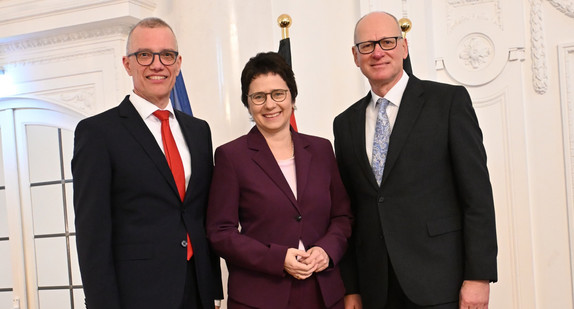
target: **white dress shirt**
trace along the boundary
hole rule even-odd
[[[159,146],[164,153],[161,131],[161,121],[153,115],[153,112],[160,109],[157,106],[139,96],[132,91],[129,99],[136,109],[153,135]],[[169,124],[179,152],[181,157],[184,169],[186,189],[191,175],[191,158],[188,146],[185,140],[180,126],[175,116],[171,101],[170,101],[166,108],[164,109],[170,112]]]

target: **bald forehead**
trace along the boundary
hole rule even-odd
[[[383,37],[396,36],[401,36],[401,30],[397,19],[391,14],[384,12],[373,12],[364,16],[356,23],[354,35],[354,42],[357,43],[360,41],[378,39]],[[363,36],[368,36],[368,38],[364,38]]]

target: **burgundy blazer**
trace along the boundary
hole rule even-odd
[[[292,131],[294,145],[297,185],[297,200],[264,138],[257,128],[253,128],[248,134],[219,147],[215,153],[215,168],[210,193],[206,223],[208,236],[214,250],[226,260],[229,271],[228,291],[229,297],[241,303],[258,308],[286,308],[293,278],[284,271],[284,262],[288,248],[297,248],[300,238],[308,249],[314,246],[322,247],[331,258],[331,266],[322,272],[315,274],[326,306],[332,305],[344,296],[344,287],[339,271],[338,264],[347,247],[347,240],[350,236],[352,219],[349,200],[339,174],[331,143],[325,139],[302,134]]]

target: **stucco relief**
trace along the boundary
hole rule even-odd
[[[453,47],[444,49],[444,68],[452,78],[463,84],[474,86],[482,85],[492,81],[502,72],[508,60],[508,52],[511,48],[509,40],[506,40],[501,25],[499,12],[491,9],[488,14],[484,11],[483,19],[470,15],[463,15],[470,19],[451,29],[445,39],[445,46],[451,46]],[[498,1],[480,1],[476,3],[498,6]],[[456,18],[461,17],[454,11],[450,11],[451,18]],[[467,7],[463,13],[472,11],[472,7]],[[464,2],[469,5],[471,2]]]
[[[445,70],[452,78],[465,85],[478,86],[491,82],[502,72],[508,60],[508,52],[511,48],[509,40],[505,39],[503,17],[501,6],[501,0],[447,0],[446,5],[445,27],[446,35],[441,54]]]
[[[117,71],[122,71],[121,62],[112,64],[107,59],[117,59],[118,53],[123,53],[122,42],[128,34],[130,27],[122,24],[110,25],[111,26],[77,29],[65,33],[55,31],[41,36],[37,34],[20,39],[0,44],[0,59],[11,68],[11,72],[18,76],[26,76],[18,82],[27,86],[19,89],[28,89],[29,92],[13,94],[22,97],[35,98],[57,104],[86,115],[93,114],[98,109],[96,98],[106,98],[110,95],[104,89],[113,89],[114,85],[119,84]],[[101,84],[101,76],[107,76]]]
[[[548,0],[550,3],[560,11],[566,15],[574,18],[574,0]]]
[[[568,227],[569,229],[571,254],[574,254],[574,42],[558,46],[558,60],[560,88],[560,97],[563,119],[562,123],[563,127],[564,154],[566,175],[567,192],[568,200],[567,204],[568,210]],[[574,266],[574,261],[571,260],[571,265]]]
[[[486,36],[482,34],[471,34],[463,39],[458,47],[459,53],[459,61],[469,70],[479,70],[490,63],[494,54],[494,47],[492,41]]]
[[[86,87],[65,89],[60,91],[39,92],[30,95],[36,98],[51,102],[53,102],[84,114],[90,114],[95,108],[95,94],[96,92],[94,86],[88,86]]]
[[[84,59],[101,55],[114,54],[116,51],[112,48],[103,47],[105,48],[96,49],[88,51],[82,50],[83,51],[70,52],[63,54],[58,53],[54,54],[47,55],[43,57],[33,57],[25,58],[18,60],[12,61],[11,64],[16,70],[20,67],[32,66],[49,64],[54,63],[66,63],[75,60],[80,59]]]
[[[531,26],[531,51],[533,87],[536,93],[541,94],[547,93],[548,85],[548,72],[546,55],[545,50],[544,33],[543,35],[544,26],[542,17],[541,0],[531,0],[530,22]]]
[[[496,25],[499,29],[503,30],[503,25],[499,0],[449,0],[448,2],[447,23],[449,31],[453,31],[456,27],[469,21],[482,21],[487,23]]]
[[[0,45],[0,55],[5,54],[19,52],[25,50],[47,48],[59,45],[94,39],[100,39],[118,35],[126,38],[130,29],[130,25],[116,25],[114,26],[84,30],[74,32],[37,37],[23,40],[19,40],[3,44]]]
[[[572,167],[572,175],[574,175],[574,42],[569,45],[559,46],[559,62],[560,80],[561,86],[560,84],[561,100],[563,105],[563,109],[567,109],[567,123],[569,127],[564,129],[569,132],[570,138],[568,142],[570,145],[570,160],[573,162]]]
[[[546,48],[544,36],[544,27],[542,7],[542,0],[530,0],[531,8],[530,15],[532,68],[533,74],[533,87],[537,94],[545,94],[548,88],[548,73],[546,53]],[[567,16],[574,18],[574,0],[548,0],[549,3]]]

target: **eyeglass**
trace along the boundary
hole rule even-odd
[[[176,51],[167,50],[159,52],[154,52],[149,51],[145,50],[144,51],[140,51],[132,53],[127,55],[127,57],[134,56],[139,64],[143,66],[148,66],[152,64],[154,60],[156,55],[158,54],[159,60],[162,64],[166,66],[172,65],[177,61],[178,52]]]
[[[369,54],[373,52],[377,44],[381,47],[382,50],[391,50],[397,47],[397,39],[402,39],[402,36],[398,36],[394,37],[385,37],[377,41],[368,41],[362,42],[355,44],[359,53],[364,54]]]
[[[275,89],[268,93],[262,92],[258,92],[248,95],[254,105],[261,105],[265,103],[267,99],[267,95],[270,95],[271,99],[276,102],[282,102],[286,99],[288,90],[284,89]]]

